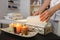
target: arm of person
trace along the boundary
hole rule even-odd
[[[46,21],[44,20],[48,21],[53,14],[57,11],[60,10],[60,3],[51,8],[47,10],[41,14],[40,19],[42,21]]]
[[[50,4],[51,0],[44,0],[44,2],[37,12],[36,12],[32,15],[37,15],[42,13],[48,6]]]

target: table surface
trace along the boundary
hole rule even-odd
[[[60,40],[60,37],[59,37],[56,35],[52,33],[50,33],[45,36],[41,35],[42,34],[37,34],[36,36],[29,38],[25,38],[14,35],[7,33],[3,31],[2,32],[0,35],[0,40]]]
[[[45,36],[38,34],[36,36],[29,38],[25,38],[14,35],[1,31],[3,32],[0,34],[0,40],[60,40],[60,37],[59,37],[56,35],[52,33],[50,33]],[[4,21],[5,23],[8,22],[3,20],[3,21],[1,19],[0,22],[2,23]]]

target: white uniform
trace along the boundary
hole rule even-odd
[[[58,24],[60,19],[60,10],[59,10],[55,12],[53,16],[52,16],[50,21],[54,27],[54,33],[60,36],[60,31],[57,29],[60,29],[60,27],[58,27]],[[60,3],[60,0],[51,0],[50,8]],[[58,21],[58,22],[54,22],[57,21]],[[59,33],[58,34],[58,32],[59,32]]]
[[[52,20],[56,20],[59,21],[60,19],[60,10],[58,10],[58,12],[57,10],[51,18]],[[58,4],[59,2],[60,4],[60,0],[51,0],[50,8],[51,7],[52,7]]]

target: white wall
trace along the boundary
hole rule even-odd
[[[30,0],[20,0],[20,11],[24,17],[25,18],[28,16],[30,16]]]
[[[24,17],[25,18],[29,16],[30,16],[30,0],[20,0],[20,11]],[[42,3],[42,0],[40,0],[40,3]]]
[[[25,18],[29,16],[30,16],[30,0],[19,0],[21,1],[17,0],[21,3],[20,4],[19,10],[20,9],[19,11],[24,17]],[[8,0],[0,0],[0,18],[1,18],[5,15],[8,13],[12,12],[13,11],[8,11],[7,10],[8,4]],[[6,14],[6,10],[7,12]]]
[[[8,6],[8,0],[0,0],[0,18],[1,18],[5,15],[6,15],[7,10]]]

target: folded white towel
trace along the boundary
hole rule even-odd
[[[47,22],[43,21],[45,22],[40,21],[39,15],[37,16],[31,16],[27,18],[27,24],[28,24],[41,27],[45,27],[47,24]]]

